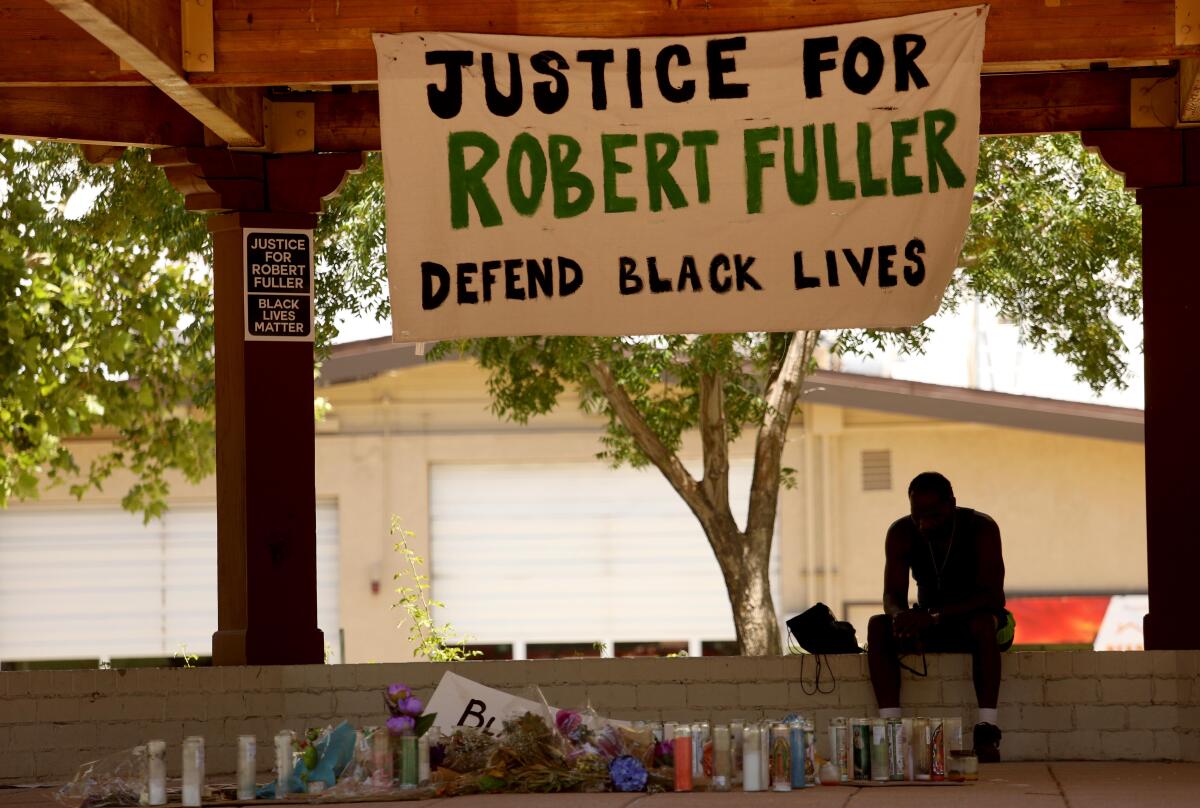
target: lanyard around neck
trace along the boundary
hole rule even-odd
[[[941,565],[938,565],[934,554],[931,541],[927,538],[925,540],[935,574],[935,578],[938,591],[942,591],[942,573],[947,565],[950,554],[952,550],[957,528],[957,511],[952,518],[952,527],[949,541]]]

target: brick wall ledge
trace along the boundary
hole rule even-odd
[[[797,711],[814,717],[822,744],[829,717],[875,714],[865,655],[829,657],[836,685],[831,693],[809,695],[801,681],[800,656],[752,658],[732,657],[593,659],[499,662],[362,664],[358,665],[0,672],[0,783],[64,782],[79,764],[155,737],[165,739],[174,751],[188,734],[206,736],[209,773],[224,774],[234,770],[236,735],[257,734],[261,746],[282,727],[297,730],[345,719],[356,725],[381,724],[384,718],[380,692],[391,682],[405,682],[427,700],[444,671],[453,670],[470,679],[520,695],[539,689],[549,703],[562,707],[589,706],[613,718],[683,721],[770,717]],[[1080,652],[1015,652],[1004,655],[1000,711],[1004,760],[1200,760],[1200,651]],[[902,693],[906,715],[961,715],[967,727],[975,721],[975,702],[967,655],[929,656],[929,677],[921,679],[905,672]],[[804,679],[810,682],[815,668],[811,656],[804,664]],[[178,754],[168,755],[172,775],[178,766]]]

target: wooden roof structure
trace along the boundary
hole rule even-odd
[[[124,146],[147,146],[193,210],[212,212],[216,378],[219,618],[212,649],[217,665],[321,662],[324,640],[316,626],[312,344],[245,340],[244,234],[251,229],[312,229],[325,199],[360,165],[362,152],[380,148],[376,60],[371,34],[422,31],[621,37],[711,34],[816,26],[973,5],[969,0],[405,0],[0,0],[0,136],[79,142],[93,162],[109,160]],[[1200,549],[1189,495],[1200,445],[1200,420],[1194,417],[1200,377],[1185,370],[1195,360],[1178,324],[1195,322],[1192,236],[1200,207],[1200,69],[1200,0],[992,0],[980,90],[984,134],[1079,131],[1137,191],[1143,214],[1143,276],[1147,401],[1145,427],[1149,612],[1144,623],[1148,648],[1200,648],[1200,623],[1192,616]]]
[[[420,0],[403,3],[367,0],[5,0],[0,3],[0,135],[102,144],[157,146],[215,146],[275,152],[376,150],[380,145],[373,33],[430,30],[540,35],[629,36],[701,34],[814,26],[969,5],[969,0]],[[1174,125],[1178,121],[1200,121],[1200,90],[1194,60],[1200,59],[1200,0],[995,0],[989,17],[982,91],[983,132],[997,134]]]

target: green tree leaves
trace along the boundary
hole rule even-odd
[[[68,483],[76,494],[100,485],[120,466],[132,470],[137,482],[123,495],[124,506],[151,516],[161,512],[167,491],[166,470],[176,468],[195,481],[213,470],[211,315],[210,285],[205,270],[191,263],[208,249],[203,219],[183,210],[182,201],[143,152],[131,152],[111,169],[90,166],[79,160],[73,146],[0,142],[0,503],[35,495],[42,474],[53,483]],[[63,442],[74,437],[111,439],[111,448],[89,451],[82,467]],[[89,211],[76,218],[67,214],[73,194],[94,192],[97,198]]]
[[[1120,319],[1141,317],[1141,216],[1133,194],[1124,190],[1122,178],[1109,170],[1096,155],[1086,152],[1074,134],[1036,137],[984,138],[972,217],[961,259],[964,270],[957,274],[948,295],[948,306],[967,295],[976,295],[996,306],[1002,314],[1018,324],[1023,341],[1063,356],[1074,366],[1077,378],[1098,392],[1110,385],[1125,386]]]

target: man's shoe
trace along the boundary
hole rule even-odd
[[[1001,761],[999,747],[1002,735],[1001,730],[995,725],[988,723],[977,723],[974,728],[973,734],[974,748],[979,763],[996,763]]]

